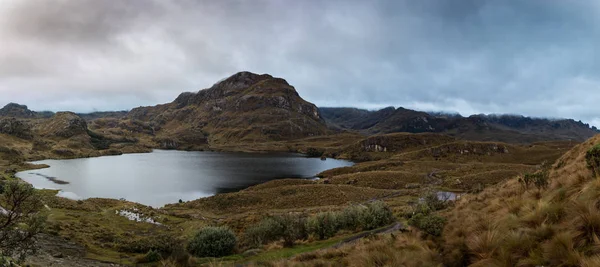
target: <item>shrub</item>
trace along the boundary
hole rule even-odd
[[[439,198],[437,193],[433,192],[431,192],[426,194],[423,198],[424,203],[428,206],[434,211],[445,209],[448,205],[448,200],[446,199],[441,199]]]
[[[307,224],[307,231],[322,240],[327,239],[334,236],[337,232],[339,228],[337,219],[335,213],[331,212],[321,212],[315,216],[308,219]]]
[[[146,263],[157,262],[161,260],[162,258],[160,254],[157,251],[153,250],[149,250],[143,257],[137,258],[136,263]]]
[[[363,224],[362,221],[363,217],[362,214],[364,213],[365,207],[361,206],[352,206],[345,208],[342,212],[338,214],[338,223],[341,228],[349,230],[357,230],[361,228]]]
[[[335,236],[337,232],[343,229],[354,231],[359,230],[368,230],[380,227],[388,224],[394,221],[394,217],[391,210],[383,202],[378,201],[363,205],[357,205],[348,207],[342,211],[336,212],[321,212],[307,219],[303,216],[297,215],[288,215],[268,217],[247,229],[244,234],[244,243],[250,247],[258,247],[267,243],[283,239],[285,246],[292,246],[296,240],[307,238],[310,234],[322,240]]]
[[[546,189],[548,185],[548,173],[546,172],[539,172],[537,173],[529,174],[525,174],[523,178],[519,178],[519,182],[523,185],[523,187],[527,190],[531,184],[535,185],[538,189],[539,190]]]
[[[298,216],[290,215],[286,215],[278,218],[283,225],[283,231],[282,236],[284,240],[284,246],[292,246],[296,240],[303,239],[307,237],[306,220],[305,218]]]
[[[446,219],[438,215],[432,214],[417,213],[410,218],[408,222],[411,225],[416,227],[420,229],[426,233],[433,236],[440,236],[446,223]]]
[[[279,224],[272,217],[268,217],[256,224],[247,228],[244,234],[244,239],[247,246],[255,248],[262,245],[278,239],[281,233],[281,228]]]
[[[0,203],[4,210],[2,216],[0,216],[0,241],[0,255],[10,255],[20,260],[24,260],[26,256],[35,252],[36,248],[36,237],[43,229],[47,218],[39,212],[43,206],[40,196],[34,188],[29,184],[16,181],[9,181],[4,184],[4,189],[0,197]]]
[[[167,257],[180,247],[182,247],[182,242],[178,239],[171,235],[167,234],[162,234],[154,236],[138,239],[122,239],[118,241],[117,250],[121,252],[136,253],[144,253],[152,250],[159,253],[164,257]]]
[[[423,202],[418,204],[413,207],[413,212],[411,216],[408,221],[409,224],[420,229],[426,233],[433,236],[440,236],[446,222],[446,219],[440,216],[433,213],[436,210],[435,207],[441,207],[435,205],[436,201],[432,206],[431,198],[425,197]],[[428,202],[427,199],[431,199]]]
[[[188,244],[188,251],[192,254],[199,257],[223,257],[232,254],[237,242],[236,236],[231,229],[224,227],[205,227],[198,232],[190,241]]]
[[[367,209],[362,213],[361,220],[362,226],[361,224],[363,230],[369,230],[373,229],[389,224],[394,221],[394,217],[392,212],[382,201],[371,202],[371,203],[367,204]]]
[[[590,168],[593,172],[596,177],[600,176],[600,144],[597,144],[591,148],[586,152],[586,156],[585,156],[588,168]]]
[[[306,222],[305,218],[299,215],[288,215],[276,216],[265,218],[257,224],[248,228],[245,233],[244,238],[247,244],[252,247],[258,247],[266,243],[283,239],[285,246],[292,246],[296,240],[303,239],[307,237]]]

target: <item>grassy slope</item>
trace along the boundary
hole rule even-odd
[[[455,208],[446,214],[450,221],[446,228],[442,249],[445,264],[449,266],[461,266],[469,264],[476,266],[600,266],[600,257],[597,248],[600,244],[600,209],[599,211],[600,182],[586,166],[584,154],[594,144],[600,143],[600,136],[596,136],[568,152],[555,163],[550,172],[551,183],[547,189],[538,190],[534,188],[527,190],[515,179],[510,180],[486,190],[479,194],[465,197],[458,202]]]
[[[280,180],[258,185],[236,193],[223,194],[182,204],[174,204],[161,209],[151,209],[125,201],[93,199],[78,202],[55,197],[47,190],[46,202],[50,208],[50,232],[83,245],[87,248],[89,258],[115,262],[131,263],[138,254],[118,252],[119,245],[126,240],[144,240],[148,237],[166,233],[185,239],[204,225],[227,224],[238,232],[267,215],[293,212],[314,213],[325,210],[339,209],[347,204],[367,201],[377,198],[384,199],[393,209],[396,214],[404,213],[422,192],[438,188],[454,190],[468,190],[476,184],[494,184],[518,174],[533,171],[542,160],[551,160],[568,147],[559,143],[548,143],[527,147],[511,147],[508,153],[504,153],[500,156],[451,153],[437,159],[430,154],[424,153],[417,157],[412,156],[415,151],[425,151],[417,145],[397,152],[369,152],[376,156],[382,155],[379,160],[360,163],[352,167],[329,170],[320,175],[326,178],[317,182],[297,180]],[[395,259],[400,260],[414,254],[430,259],[432,244],[416,245],[417,237],[397,236],[383,237],[359,242],[360,245],[350,247],[337,258],[342,262],[355,257],[351,262],[361,262],[357,255],[373,254],[364,251],[378,250],[382,243],[400,250],[408,249],[405,254],[400,253]],[[345,148],[339,146],[344,143],[359,149],[355,144],[363,141],[360,136],[348,134],[323,137],[312,137],[293,141],[264,143],[258,147],[268,150],[276,147],[282,150],[302,150],[308,147],[317,147],[334,154]],[[136,223],[115,215],[115,209],[138,207],[146,214],[151,214],[166,226],[160,227],[145,223]],[[267,247],[264,253],[259,254],[257,259],[271,255],[291,255],[322,247],[323,243],[308,242],[297,248],[282,250],[276,247]],[[329,260],[330,253],[321,251],[315,260]],[[526,164],[517,163],[525,158],[533,158]],[[11,146],[28,145],[17,140]],[[407,188],[410,183],[419,186]]]

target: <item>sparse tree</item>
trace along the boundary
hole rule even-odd
[[[0,256],[14,257],[19,260],[23,260],[28,255],[34,253],[36,249],[35,245],[36,235],[42,231],[47,218],[39,212],[43,206],[39,195],[31,185],[16,181],[8,181],[3,186],[4,191],[0,195]]]

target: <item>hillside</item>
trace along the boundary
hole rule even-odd
[[[442,250],[446,266],[462,266],[470,264],[474,266],[600,266],[600,255],[597,250],[600,225],[600,212],[598,198],[600,190],[599,181],[586,159],[586,155],[592,148],[600,143],[600,136],[595,136],[564,154],[548,171],[548,185],[534,186],[527,186],[523,177],[515,178],[485,190],[481,194],[467,196],[459,201],[453,209],[447,211],[445,215],[449,218],[448,224],[444,230]]]
[[[316,106],[302,99],[294,88],[283,79],[264,74],[260,75],[248,72],[240,72],[215,84],[211,87],[195,93],[183,93],[170,103],[149,107],[139,107],[130,111],[125,118],[118,119],[112,118],[98,120],[91,126],[104,131],[126,130],[151,135],[153,141],[161,147],[185,149],[202,147],[208,144],[217,146],[234,143],[249,143],[286,140],[322,135],[329,133]]]
[[[473,115],[465,118],[459,115],[452,115],[421,112],[408,109],[388,107],[377,111],[372,111],[350,108],[320,108],[322,116],[332,128],[352,130],[367,134],[374,134],[400,132],[409,132],[413,133],[432,132],[445,133],[464,140],[495,141],[514,143],[528,143],[551,140],[564,140],[583,141],[596,134],[600,133],[597,129],[586,124],[569,119],[556,120],[533,118],[515,115]]]

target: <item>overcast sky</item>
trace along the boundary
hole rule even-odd
[[[422,110],[456,111],[464,115],[476,113],[517,113],[531,116],[575,118],[600,127],[600,1],[570,0],[383,0],[379,1],[323,0],[236,0],[191,1],[111,0],[0,0],[0,106],[10,102],[22,103],[35,110],[68,110],[80,112],[129,109],[143,105],[153,105],[172,101],[179,93],[207,88],[222,78],[243,70],[285,78],[307,100],[321,106],[352,106],[372,109],[388,106],[400,106]]]

